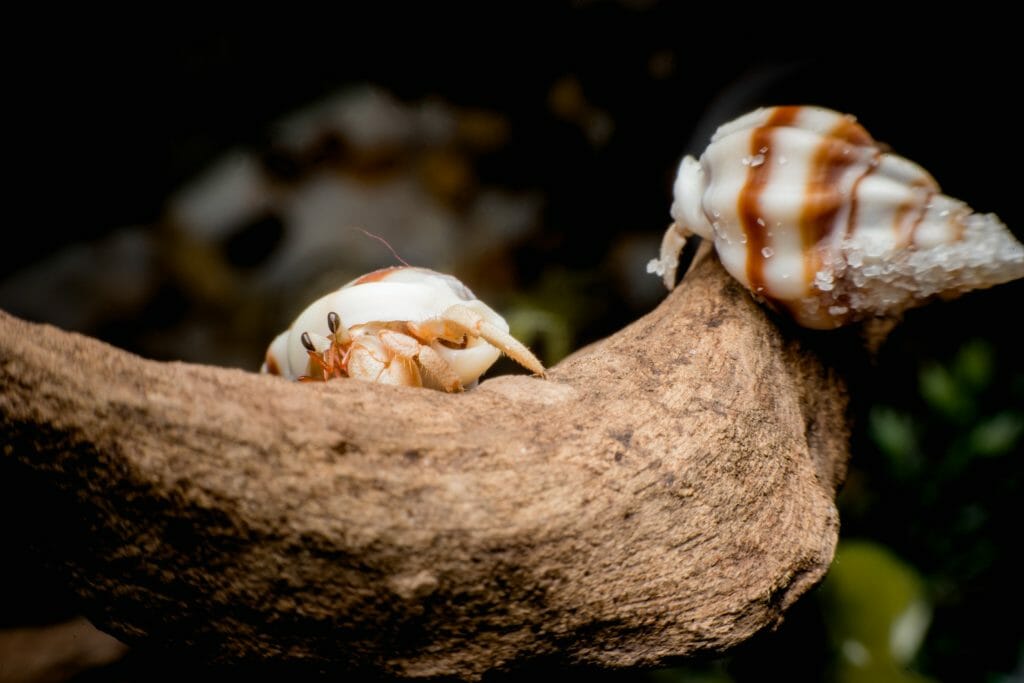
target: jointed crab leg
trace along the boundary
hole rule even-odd
[[[461,382],[448,363],[430,347],[421,344],[419,340],[408,335],[390,330],[381,330],[377,336],[385,352],[385,358],[378,362],[390,369],[396,363],[401,364],[402,370],[408,378],[407,382],[395,382],[420,386],[424,384],[450,392],[463,390]],[[396,378],[402,375],[396,374]]]
[[[450,393],[462,391],[464,388],[459,378],[448,363],[432,348],[424,345],[419,348],[417,360],[425,380],[430,380],[424,382],[427,386],[436,387]]]
[[[656,274],[662,277],[667,289],[671,290],[675,288],[679,256],[692,233],[676,221],[666,231],[662,240],[659,259],[654,259],[648,263],[647,272]]]
[[[543,366],[530,350],[505,331],[484,319],[481,315],[464,305],[457,304],[447,308],[440,317],[416,324],[410,323],[409,327],[418,338],[429,340],[441,338],[450,341],[457,341],[467,334],[473,336],[482,338],[537,375],[544,377],[545,373]]]

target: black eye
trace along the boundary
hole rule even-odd
[[[238,226],[222,244],[223,254],[229,263],[242,268],[256,267],[265,261],[272,253],[284,236],[284,224],[280,217],[273,214],[263,214],[255,219]]]
[[[308,332],[303,332],[300,338],[303,346],[309,351],[315,351],[315,348],[311,339]]]
[[[332,334],[336,333],[340,325],[340,318],[337,313],[332,311],[328,313],[327,319],[328,321],[328,326]]]

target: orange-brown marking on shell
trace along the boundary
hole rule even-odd
[[[922,200],[919,194],[915,193],[915,197],[900,204],[894,213],[893,226],[896,249],[908,248],[913,245],[916,230],[926,215],[928,204],[935,193],[935,189],[926,180],[916,180],[910,186],[915,190],[923,189],[928,191]]]
[[[791,126],[800,113],[802,106],[781,106],[775,108],[764,124],[752,132],[750,154],[755,155],[764,154],[763,163],[749,168],[744,186],[740,192],[738,211],[742,228],[747,238],[747,277],[751,289],[770,306],[780,311],[788,310],[795,316],[795,310],[789,303],[775,298],[767,289],[764,278],[765,257],[762,250],[766,245],[767,229],[757,221],[762,217],[760,207],[760,195],[769,180],[772,156],[772,128]]]
[[[830,136],[835,138],[857,146],[877,146],[877,144],[868,132],[857,122],[855,118],[847,116],[830,132]]]
[[[928,211],[929,204],[936,193],[934,190],[929,190],[925,196],[924,200],[920,204],[918,214],[911,226],[908,237],[908,245],[914,245],[917,230],[923,221]]]
[[[405,268],[407,266],[390,266],[392,267],[383,268],[366,274],[360,277],[351,283],[351,286],[384,280],[385,279],[394,272]]]
[[[787,106],[776,106],[763,126],[767,128],[776,127],[786,127],[791,126],[798,117],[804,107],[799,105],[791,105]]]
[[[751,164],[748,168],[745,182],[739,193],[737,211],[741,227],[747,239],[746,271],[750,289],[756,293],[763,295],[767,294],[764,275],[764,266],[765,258],[762,251],[766,245],[766,229],[757,221],[763,217],[760,207],[760,196],[770,179],[772,163],[772,128],[791,125],[799,113],[801,107],[793,106],[775,108],[764,124],[754,129],[751,134],[750,151],[751,156],[763,156],[762,162],[756,165]]]
[[[268,374],[277,375],[281,375],[281,371],[274,355],[268,350],[265,359]]]
[[[851,118],[845,118],[823,137],[810,164],[803,208],[800,220],[801,240],[804,263],[804,281],[808,284],[813,282],[816,274],[822,267],[821,255],[818,245],[836,229],[836,217],[847,199],[840,191],[839,183],[851,165],[859,161],[857,146],[873,144],[873,140],[867,132]]]
[[[858,199],[859,188],[862,181],[873,173],[877,169],[880,162],[880,152],[876,152],[867,170],[856,179],[851,188],[850,193],[850,210],[847,221],[845,236],[849,237],[855,232],[858,219],[859,204]]]

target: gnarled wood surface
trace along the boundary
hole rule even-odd
[[[790,604],[823,576],[832,558],[838,527],[834,496],[848,457],[844,389],[832,372],[782,331],[711,258],[707,256],[659,308],[619,333],[568,358],[547,379],[499,377],[462,396],[344,381],[303,385],[237,370],[144,360],[96,341],[0,314],[0,428],[3,434],[2,474],[50,517],[37,534],[44,551],[63,567],[97,625],[130,643],[153,640],[212,660],[279,663],[403,677],[452,676],[467,679],[537,661],[617,667],[655,665],[673,657],[726,648],[777,622]]]

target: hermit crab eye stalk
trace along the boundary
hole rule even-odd
[[[545,376],[543,365],[525,346],[509,334],[507,322],[454,277],[423,268],[396,267],[370,273],[312,303],[269,347],[262,371],[304,381],[347,377],[383,383],[425,387],[456,392],[472,386],[503,352],[536,375]]]
[[[994,214],[978,215],[962,202],[942,194],[937,182],[922,167],[881,147],[853,117],[818,107],[784,106],[756,110],[720,127],[699,159],[684,157],[675,182],[671,224],[662,242],[660,257],[649,262],[647,271],[662,276],[668,289],[673,289],[679,254],[690,234],[712,241],[724,267],[758,298],[810,328],[828,329],[873,317],[897,318],[907,309],[937,297],[946,298],[1024,277],[1024,248]]]

